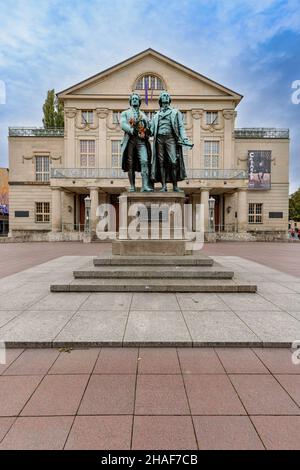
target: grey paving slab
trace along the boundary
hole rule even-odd
[[[1,295],[1,309],[6,310],[6,309],[11,310],[23,310],[29,307],[46,295],[44,291],[37,290],[37,291],[26,288],[21,287],[11,291],[9,295]]]
[[[161,309],[163,311],[130,311],[124,338],[124,345],[137,345],[144,346],[153,344],[158,345],[162,344],[177,345],[191,345],[191,338],[181,312]]]
[[[281,282],[281,285],[285,286],[294,291],[295,292],[300,293],[300,282]]]
[[[12,343],[17,343],[20,345],[30,345],[42,343],[45,345],[49,346],[55,337],[74,314],[74,311],[63,311],[59,312],[49,311],[32,311],[30,310],[25,312],[20,316],[16,318],[0,329],[0,339],[8,343],[8,347]]]
[[[234,294],[228,293],[223,294],[219,294],[219,296],[231,309],[236,310],[242,310],[244,309],[256,311],[259,309],[262,310],[280,310],[280,308],[267,300],[261,296],[257,294],[238,293]]]
[[[203,293],[180,293],[176,295],[179,305],[182,310],[220,310],[222,311],[227,310],[231,310],[226,304],[219,296],[215,294]]]
[[[288,346],[294,341],[300,339],[300,321],[297,320],[291,315],[282,311],[275,311],[259,310],[255,311],[244,310],[234,312],[256,333],[266,346],[272,343],[284,346],[286,342]]]
[[[300,309],[300,293],[280,293],[282,294],[276,293],[268,293],[264,292],[263,294],[264,298],[265,298],[271,302],[276,306],[288,312],[298,311],[299,313]]]
[[[260,282],[258,286],[258,293],[263,295],[266,299],[272,301],[273,295],[274,294],[293,294],[294,292],[293,290],[288,287],[278,283],[269,281],[265,281],[267,282]],[[262,294],[269,294],[269,296],[265,296]]]
[[[9,322],[16,317],[22,314],[22,310],[14,310],[16,311],[10,310],[0,310],[0,328]]]
[[[239,281],[246,283],[258,283],[258,294],[236,293],[197,293],[105,292],[88,294],[83,292],[49,293],[49,285],[52,279],[71,278],[74,269],[83,269],[92,264],[93,256],[64,256],[0,279],[0,339],[7,339],[9,345],[18,346],[48,346],[69,344],[88,345],[178,345],[200,346],[211,345],[272,345],[289,346],[291,342],[300,338],[300,279],[237,256],[214,256],[215,260],[223,264],[224,268],[236,270],[239,274]]]
[[[175,294],[163,293],[152,293],[134,293],[133,296],[131,308],[133,310],[180,310],[180,308]]]
[[[80,307],[81,310],[123,310],[129,310],[132,299],[132,293],[122,293],[118,292],[114,293],[109,293],[104,292],[102,293],[91,293],[84,303]],[[55,296],[58,294],[52,294]],[[60,294],[64,296],[66,294]]]
[[[52,310],[56,311],[73,310],[77,310],[87,299],[89,295],[88,293],[74,293],[70,296],[64,294],[58,293],[56,294],[50,293],[41,300],[35,303],[31,307],[31,309],[42,311],[47,310],[47,311]]]
[[[193,344],[194,346],[210,344],[211,346],[225,345],[229,346],[242,344],[255,346],[261,343],[260,338],[242,321],[231,311],[194,311],[184,310],[183,314],[192,338]]]
[[[79,311],[58,335],[54,341],[54,345],[69,343],[81,344],[90,343],[101,346],[104,342],[109,345],[121,346],[123,338],[128,315],[128,311],[115,311],[111,310],[105,311],[98,311]]]

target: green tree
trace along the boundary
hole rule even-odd
[[[289,199],[289,219],[291,220],[300,221],[300,187],[296,192],[291,195]]]
[[[57,98],[55,94],[55,90],[53,88],[52,90],[48,90],[46,99],[43,106],[43,124],[44,128],[64,128],[64,112],[63,105]]]

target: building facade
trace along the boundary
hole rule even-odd
[[[88,194],[91,199],[91,222],[93,232],[97,223],[96,208],[100,202],[109,202],[118,208],[118,197],[129,185],[126,173],[121,170],[120,146],[123,134],[119,124],[121,110],[128,108],[128,96],[135,90],[144,98],[147,91],[148,105],[144,99],[141,108],[150,118],[158,108],[158,98],[161,90],[166,89],[172,95],[172,105],[181,110],[185,122],[187,135],[194,144],[193,150],[185,150],[184,155],[188,178],[179,184],[186,194],[186,200],[194,205],[203,203],[205,213],[205,231],[208,226],[208,200],[211,195],[215,200],[215,220],[217,237],[224,239],[254,239],[269,240],[286,238],[288,227],[289,159],[289,131],[285,129],[235,129],[236,109],[243,96],[160,54],[151,48],[133,57],[59,93],[58,98],[64,102],[65,120],[65,129],[9,128],[10,202],[10,235],[31,239],[49,239],[74,240],[81,239],[84,225],[84,199]]]

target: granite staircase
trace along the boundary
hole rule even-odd
[[[160,256],[150,255],[131,256],[109,255],[95,258],[92,263],[88,264],[81,269],[73,272],[73,278],[59,283],[52,284],[50,288],[51,292],[216,292],[242,292],[255,293],[257,289],[256,285],[238,280],[233,272],[214,262],[212,258],[204,255],[194,254],[179,256]]]

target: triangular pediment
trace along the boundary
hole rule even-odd
[[[144,74],[152,74],[161,78],[165,87],[171,95],[176,96],[219,97],[229,98],[237,102],[243,99],[241,95],[219,84],[196,72],[151,49],[149,49],[140,53],[73,86],[57,94],[62,99],[76,97],[82,95],[87,97],[98,96],[98,97],[111,95],[126,96],[134,90],[137,79]]]

